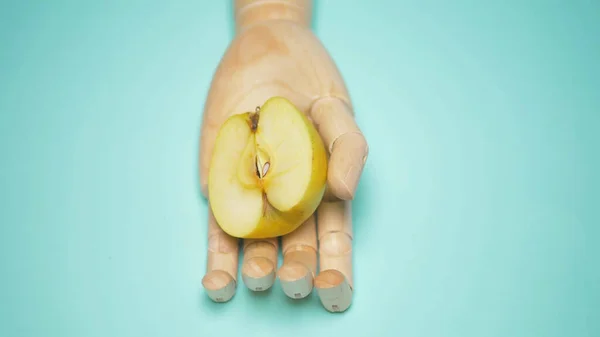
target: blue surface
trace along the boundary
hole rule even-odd
[[[371,152],[355,205],[355,294],[353,306],[343,315],[323,311],[316,296],[297,304],[285,298],[278,284],[267,296],[254,296],[241,286],[233,302],[220,306],[209,301],[200,287],[206,260],[206,205],[198,195],[197,150],[202,107],[214,69],[232,36],[231,7],[226,1],[55,1],[4,1],[0,7],[0,295],[0,336],[322,336],[600,336],[599,200],[600,64],[600,3],[592,1],[354,1],[318,1],[314,27],[342,70],[355,103],[358,121],[370,143]]]

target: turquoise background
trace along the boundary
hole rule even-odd
[[[344,314],[328,314],[315,297],[297,303],[285,298],[278,283],[268,295],[254,296],[240,284],[236,297],[226,305],[209,302],[200,285],[206,262],[206,204],[199,196],[197,177],[197,147],[202,108],[213,72],[232,35],[231,4],[227,1],[4,1],[0,8],[0,336],[462,336],[600,336],[599,192],[600,72],[600,2],[594,1],[318,1],[314,28],[342,70],[356,105],[357,119],[372,148],[355,203],[355,296],[352,308]]]

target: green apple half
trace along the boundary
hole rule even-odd
[[[281,97],[272,97],[254,112],[248,112],[234,115],[228,118],[220,128],[217,136],[209,169],[208,194],[211,209],[220,227],[231,236],[239,238],[269,238],[288,234],[297,228],[312,215],[322,200],[325,190],[327,175],[327,153],[321,138],[311,121],[288,100]]]

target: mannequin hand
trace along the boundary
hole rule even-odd
[[[242,274],[245,283],[251,290],[260,291],[270,288],[278,274],[285,294],[293,298],[302,298],[310,293],[314,284],[326,309],[332,311],[343,311],[349,306],[352,292],[352,228],[351,205],[368,153],[367,142],[355,122],[351,101],[340,73],[326,50],[307,25],[310,20],[310,1],[266,2],[258,0],[248,0],[236,2],[237,33],[224,55],[214,75],[206,102],[201,131],[200,164],[200,177],[202,192],[207,197],[208,169],[216,136],[220,127],[230,115],[253,110],[273,96],[282,96],[289,100],[312,120],[330,154],[329,161],[326,194],[315,215],[319,224],[318,237],[314,215],[297,230],[283,237],[281,244],[284,256],[283,266],[277,272],[277,252],[280,244],[276,238],[264,240],[243,240],[244,258]],[[209,208],[209,251],[207,271],[202,284],[214,301],[228,301],[234,294],[237,282],[238,240],[224,233],[217,224]],[[317,276],[317,250],[319,250],[320,270]],[[281,20],[265,20],[274,17]]]

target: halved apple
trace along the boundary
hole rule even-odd
[[[209,169],[208,186],[208,197],[210,206],[219,226],[231,236],[241,238],[267,238],[281,236],[293,231],[312,215],[323,198],[327,176],[327,156],[325,147],[320,136],[310,120],[287,99],[280,97],[272,97],[254,112],[247,112],[230,116],[220,128],[217,136]]]

